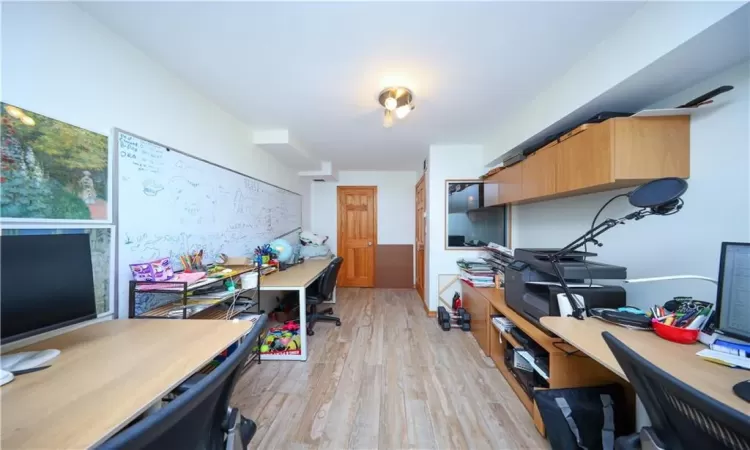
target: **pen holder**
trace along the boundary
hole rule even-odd
[[[695,330],[675,327],[664,324],[654,319],[652,322],[652,326],[656,334],[662,338],[674,342],[684,344],[691,344],[697,341],[700,330],[696,329]]]

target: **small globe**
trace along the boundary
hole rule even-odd
[[[276,253],[280,262],[285,263],[290,261],[293,255],[293,248],[291,244],[287,241],[283,239],[276,239],[269,244],[274,253]]]

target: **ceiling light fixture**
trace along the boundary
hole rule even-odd
[[[389,128],[393,125],[393,114],[399,119],[404,119],[415,107],[413,103],[413,94],[409,89],[402,87],[391,87],[383,90],[379,95],[378,101],[385,109],[385,114],[383,124],[384,127]]]
[[[387,109],[385,111],[383,123],[383,127],[387,128],[391,128],[393,124],[393,116],[391,111]]]

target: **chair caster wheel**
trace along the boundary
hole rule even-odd
[[[339,320],[335,322],[336,327],[337,326],[341,326],[341,321]]]
[[[312,336],[316,333],[312,330],[308,330],[307,333],[308,336]]]

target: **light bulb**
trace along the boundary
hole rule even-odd
[[[411,111],[413,109],[411,105],[404,105],[400,107],[399,107],[395,110],[395,114],[397,118],[402,119],[406,117]]]
[[[20,121],[24,124],[28,126],[33,126],[35,125],[35,121],[30,117],[26,115],[23,115],[20,119]]]
[[[391,128],[393,124],[393,119],[392,114],[390,110],[386,110],[385,113],[383,122],[383,126],[386,128]]]
[[[385,108],[390,111],[393,111],[397,106],[398,102],[396,98],[394,97],[389,97],[385,99],[384,104]]]
[[[24,116],[24,113],[18,108],[10,105],[6,105],[5,108],[6,112],[12,117],[16,119],[19,119]]]

